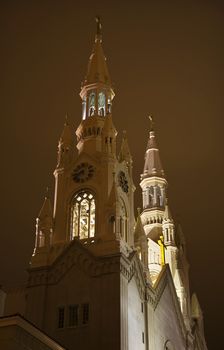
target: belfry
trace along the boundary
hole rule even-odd
[[[189,266],[186,254],[186,245],[183,232],[170,213],[166,176],[161,162],[154,124],[151,117],[143,170],[140,183],[142,191],[142,211],[139,207],[136,218],[134,210],[134,193],[136,189],[133,180],[132,171],[134,166],[128,142],[127,133],[123,132],[121,147],[117,150],[117,134],[112,115],[115,95],[102,45],[102,24],[97,16],[97,30],[85,77],[81,86],[82,115],[75,132],[67,117],[58,143],[57,160],[54,172],[55,182],[54,199],[47,193],[42,207],[36,221],[36,241],[28,272],[29,276],[26,287],[20,294],[20,310],[13,310],[13,296],[6,295],[4,324],[0,321],[0,331],[9,320],[20,329],[21,336],[15,336],[17,349],[32,349],[123,350],[207,350],[203,328],[203,317],[196,295],[191,296],[189,286]],[[14,349],[12,339],[10,345],[7,349]]]

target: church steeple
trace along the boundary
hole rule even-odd
[[[120,151],[119,156],[118,158],[120,162],[125,161],[127,165],[132,165],[132,158],[128,143],[126,131],[124,129],[123,134],[123,136]]]
[[[103,51],[102,44],[102,25],[99,17],[96,17],[97,27],[93,49],[88,62],[87,73],[83,82],[81,90],[80,95],[82,99],[83,109],[82,116],[83,120],[84,120],[91,116],[104,116],[111,112],[111,106],[114,93],[111,85],[111,81],[107,65],[106,58]]]
[[[87,68],[87,72],[83,85],[87,85],[92,84],[99,82],[109,86],[111,85],[111,81],[106,61],[106,58],[103,51],[102,44],[102,25],[99,17],[96,17],[97,27],[92,53],[89,59],[88,67]]]
[[[155,137],[155,133],[153,129],[152,119],[150,116],[150,130],[145,157],[144,170],[141,176],[141,181],[140,185],[143,191],[143,209],[151,209],[149,210],[155,209],[164,211],[165,207],[167,182],[164,175],[164,170],[163,170],[159,154],[159,150],[156,141]],[[159,222],[161,219],[159,217]]]
[[[154,128],[153,127],[153,123],[151,115],[149,118],[151,122],[151,126],[150,129],[148,142],[145,157],[145,161],[144,168],[142,176],[142,179],[149,177],[154,176],[164,177],[164,172],[160,158],[159,151],[156,141]]]
[[[62,133],[59,140],[58,145],[58,155],[57,168],[62,168],[68,164],[71,159],[72,155],[73,147],[73,140],[71,128],[68,122],[68,117],[66,113],[65,121]]]
[[[42,263],[47,261],[47,255],[49,251],[52,242],[53,224],[53,214],[52,207],[48,192],[48,188],[47,187],[47,192],[45,196],[44,201],[38,216],[36,219],[36,236],[34,252],[31,260],[32,266],[38,265],[41,261]]]
[[[111,115],[112,101],[115,95],[113,90],[105,56],[102,47],[102,25],[99,17],[96,17],[97,27],[93,49],[89,59],[86,76],[82,84],[80,95],[82,100],[82,120],[76,131],[77,139],[77,147],[80,153],[85,149],[86,153],[96,152],[94,151],[100,152],[105,151],[105,140],[114,143],[114,139],[111,139],[111,135],[105,135],[101,136],[107,119]],[[116,130],[114,130],[114,137],[116,137]]]

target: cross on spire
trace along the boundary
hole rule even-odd
[[[150,131],[153,131],[154,129],[154,121],[151,115],[148,116],[148,117],[150,121]]]
[[[97,24],[96,36],[99,38],[101,38],[102,34],[102,24],[99,16],[97,16],[96,15],[95,20]]]

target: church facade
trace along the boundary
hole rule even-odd
[[[203,317],[196,294],[190,295],[188,270],[189,266],[186,255],[186,244],[180,225],[174,222],[168,204],[167,182],[160,158],[152,121],[145,155],[144,169],[141,178],[143,211],[139,209],[136,219],[134,213],[134,194],[135,188],[132,175],[132,158],[125,133],[119,150],[115,149],[117,132],[113,122],[112,111],[114,93],[102,45],[101,25],[98,19],[97,31],[85,78],[81,88],[82,116],[76,131],[76,141],[67,118],[59,141],[57,164],[54,174],[55,178],[55,191],[53,205],[47,194],[36,222],[36,241],[28,272],[29,278],[26,287],[19,293],[20,307],[17,311],[11,302],[15,296],[11,295],[6,296],[4,317],[0,318],[0,345],[4,338],[5,349],[75,349],[79,350],[96,349],[119,350],[207,350],[203,328]],[[18,341],[14,348],[4,335],[10,318],[9,314],[20,311],[21,316],[17,315],[17,323],[23,325],[31,338],[37,334],[36,329],[45,335],[39,335],[38,342],[24,348]],[[28,327],[24,322],[33,325]]]

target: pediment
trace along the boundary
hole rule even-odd
[[[81,271],[87,275],[91,277],[95,277],[107,273],[111,273],[119,271],[119,261],[116,257],[98,258],[93,255],[88,249],[87,246],[83,245],[78,239],[74,239],[63,251],[50,266],[47,267],[30,269],[30,276],[28,284],[30,286],[46,284],[55,284],[59,282],[70,270],[74,266]]]

